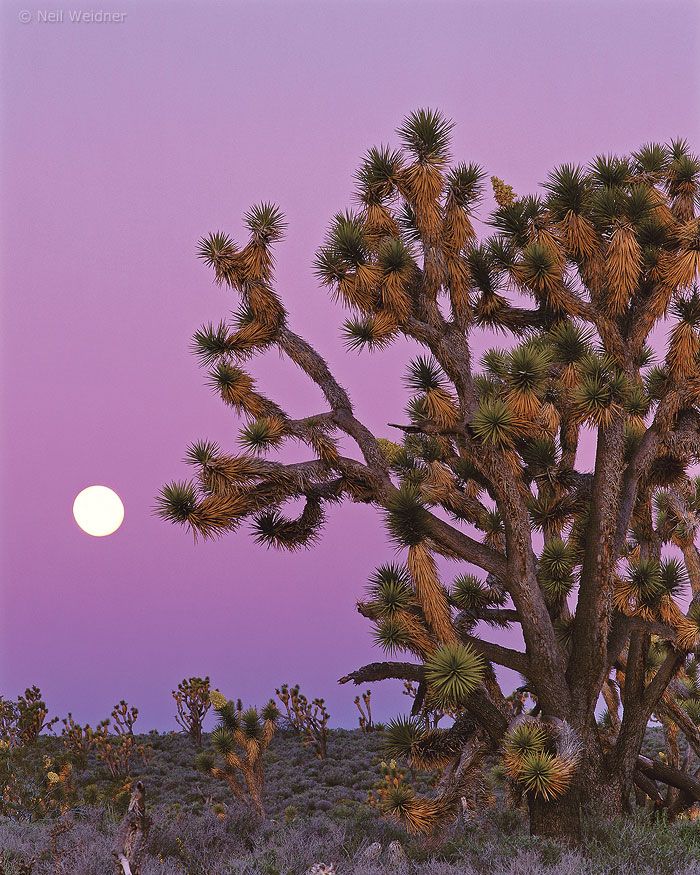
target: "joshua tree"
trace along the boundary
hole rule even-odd
[[[202,745],[203,722],[211,706],[210,697],[210,678],[191,677],[180,682],[176,690],[172,691],[172,695],[176,703],[177,710],[176,721],[197,747]]]
[[[355,697],[354,701],[359,713],[359,726],[362,732],[371,732],[374,728],[374,726],[371,709],[371,690],[368,689],[363,693],[361,699],[359,695]]]
[[[316,698],[311,701],[301,692],[298,684],[290,688],[288,684],[284,684],[275,691],[278,698],[285,708],[289,725],[303,734],[304,744],[313,746],[319,759],[325,759],[327,754],[328,726],[330,715],[322,698]]]
[[[158,512],[204,537],[223,535],[250,519],[256,541],[288,550],[309,546],[321,532],[326,504],[347,500],[371,504],[384,514],[389,535],[405,553],[405,564],[386,580],[374,577],[369,601],[360,605],[386,651],[406,651],[419,661],[372,663],[348,676],[358,684],[393,677],[418,682],[424,702],[440,702],[459,711],[454,727],[433,738],[436,757],[477,758],[480,746],[502,747],[513,714],[494,676],[494,664],[520,671],[538,704],[538,722],[548,737],[543,750],[556,759],[561,738],[576,738],[576,761],[529,792],[532,831],[576,838],[581,808],[605,816],[623,811],[635,781],[684,782],[682,770],[640,762],[638,754],[647,723],[700,639],[700,558],[693,541],[700,501],[689,470],[700,452],[700,296],[695,285],[700,261],[700,226],[696,216],[700,163],[684,141],[645,145],[627,157],[597,156],[587,168],[565,164],[553,170],[539,195],[521,197],[495,179],[496,208],[489,220],[493,233],[478,242],[473,223],[485,175],[476,164],[450,164],[450,122],[437,112],[423,109],[409,116],[398,130],[401,149],[371,148],[357,172],[357,209],[336,214],[315,261],[318,278],[352,313],[343,330],[349,349],[378,352],[403,334],[427,351],[408,365],[405,385],[411,394],[404,422],[390,426],[400,443],[370,431],[322,357],[290,327],[273,275],[273,247],[283,238],[284,217],[273,204],[256,205],[245,216],[250,238],[241,249],[223,232],[202,239],[199,253],[218,283],[239,293],[241,305],[233,321],[204,326],[194,337],[195,350],[221,400],[246,418],[239,455],[202,440],[187,451],[198,478],[163,487]],[[294,362],[323,393],[327,408],[296,420],[260,391],[244,368],[245,359],[272,347]],[[613,673],[623,671],[621,723],[612,746],[596,721],[595,708]],[[265,453],[291,439],[306,443],[313,458],[293,465],[265,459]],[[507,348],[490,350],[477,368],[471,355],[475,335],[486,329],[505,337]],[[497,645],[476,630],[479,622],[518,629],[523,647]],[[441,582],[436,556],[467,565],[450,587]],[[286,501],[305,503],[295,519],[284,514]],[[353,441],[362,460],[342,451],[338,439]],[[694,596],[686,614],[680,608],[686,583]],[[667,553],[669,543],[681,548],[683,564]],[[588,471],[583,450],[595,456]]]
[[[16,702],[0,697],[0,741],[7,748],[26,747],[34,744],[44,730],[50,731],[60,718],[56,717],[47,720],[48,710],[40,690],[36,685],[26,689],[24,695],[19,695]]]
[[[114,707],[110,717],[102,721],[93,729],[88,725],[83,728],[76,724],[68,725],[68,732],[64,742],[68,747],[73,742],[78,741],[81,730],[83,737],[80,741],[94,748],[98,759],[103,762],[114,780],[130,779],[134,757],[138,756],[145,764],[153,751],[148,745],[139,744],[133,730],[139,713],[137,708],[129,705],[125,700],[121,700]]]
[[[255,707],[243,711],[217,691],[211,691],[212,704],[219,718],[219,724],[211,735],[211,749],[200,752],[195,761],[199,769],[217,779],[223,780],[236,798],[248,802],[260,817],[264,816],[263,798],[264,772],[263,755],[273,738],[279,715],[277,707],[271,699],[259,714]]]

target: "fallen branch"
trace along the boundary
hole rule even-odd
[[[145,801],[145,790],[143,782],[137,781],[133,788],[128,809],[120,827],[117,850],[115,853],[123,875],[138,875],[138,863],[148,832],[149,822],[146,816]]]
[[[647,757],[640,755],[637,759],[636,767],[640,772],[653,780],[657,780],[683,791],[695,801],[700,801],[700,780],[689,774]]]

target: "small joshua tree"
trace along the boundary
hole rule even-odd
[[[359,726],[362,732],[371,732],[374,728],[371,710],[371,691],[367,690],[361,697],[359,695],[355,697],[354,702],[359,712]]]
[[[259,714],[257,708],[241,709],[232,701],[228,701],[219,691],[211,691],[211,702],[219,719],[218,725],[210,737],[211,749],[199,752],[195,762],[200,770],[225,783],[236,798],[250,805],[259,817],[264,817],[263,793],[264,781],[264,768],[263,755],[273,738],[280,712],[271,699]]]
[[[197,747],[201,747],[202,741],[203,722],[211,707],[210,694],[210,677],[205,678],[195,677],[183,679],[172,693],[177,708],[176,721]]]
[[[10,748],[30,746],[35,743],[43,730],[50,730],[59,721],[57,717],[47,720],[48,710],[40,690],[36,685],[26,689],[23,695],[19,695],[16,702],[0,697],[0,737],[5,745]]]
[[[113,779],[124,780],[130,778],[134,757],[138,755],[146,763],[152,750],[147,746],[138,743],[133,731],[134,724],[138,716],[138,709],[121,700],[112,710],[111,717],[100,722],[94,730],[90,730],[89,736],[95,748],[97,757],[104,763]]]
[[[89,724],[81,725],[77,723],[70,712],[62,721],[61,739],[65,753],[73,764],[80,768],[86,768],[88,755],[95,745],[95,732]]]
[[[319,759],[325,759],[327,751],[329,713],[322,698],[315,698],[310,702],[304,694],[300,692],[299,684],[290,688],[287,684],[283,684],[280,688],[276,690],[276,695],[285,707],[290,725],[297,730],[303,733],[304,743],[313,746]]]

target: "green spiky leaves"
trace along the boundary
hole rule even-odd
[[[280,716],[280,712],[276,704],[272,699],[261,709],[261,717],[263,721],[270,722],[276,722]]]
[[[244,221],[254,239],[264,244],[276,242],[282,238],[286,224],[283,214],[277,205],[269,202],[264,202],[254,206],[245,214]]]
[[[405,566],[394,564],[386,564],[377,568],[370,578],[369,582],[368,591],[376,604],[380,615],[385,616],[391,616],[399,611],[409,609],[414,603],[414,593],[409,574]]]
[[[226,322],[222,320],[216,326],[211,323],[205,325],[196,332],[193,338],[192,345],[193,350],[203,366],[210,366],[221,358],[235,352],[235,346],[230,339],[230,330]]]
[[[329,239],[334,250],[349,264],[355,267],[364,263],[367,257],[367,251],[362,218],[353,212],[348,212],[336,214],[331,230]]]
[[[582,379],[572,392],[572,399],[575,411],[581,421],[598,428],[607,426],[615,416],[621,414],[629,390],[623,375],[607,358],[593,355],[586,358],[581,365]]]
[[[428,536],[430,515],[421,500],[419,490],[411,484],[405,484],[387,501],[387,526],[394,541],[401,546],[412,546],[418,544]]]
[[[423,393],[433,390],[443,389],[446,383],[446,378],[442,370],[437,363],[432,357],[421,357],[415,359],[410,363],[405,381],[406,387],[414,391]]]
[[[198,503],[196,488],[193,483],[185,481],[174,481],[165,485],[161,490],[156,502],[156,514],[165,521],[183,524],[187,523],[191,516],[195,512]]]
[[[579,215],[587,211],[590,202],[591,186],[590,180],[580,166],[566,164],[557,168],[550,173],[545,188],[548,192],[547,205],[551,212],[554,219],[561,222],[569,213]]]
[[[547,801],[555,799],[563,795],[568,788],[571,778],[571,771],[560,759],[544,751],[540,751],[525,756],[520,767],[518,778],[525,790]]]
[[[543,750],[547,741],[547,735],[542,726],[532,721],[522,721],[507,733],[504,744],[504,763],[507,773],[513,777],[517,776],[524,758],[537,753]]]
[[[442,166],[449,158],[449,148],[451,132],[453,128],[453,123],[438,111],[427,109],[420,109],[410,114],[404,121],[397,133],[405,148],[414,155],[418,162]]]
[[[457,707],[463,704],[470,694],[482,682],[485,671],[485,660],[471,646],[458,643],[450,643],[438,649],[425,663],[425,677],[429,687],[431,697],[442,707]]]
[[[597,156],[591,164],[590,169],[593,178],[598,184],[604,188],[618,188],[623,186],[629,181],[631,174],[631,169],[627,159],[610,154]]]
[[[555,601],[568,596],[574,585],[573,571],[577,558],[574,547],[559,538],[551,538],[544,546],[540,557],[538,569],[538,579],[543,590],[548,599]]]
[[[296,519],[290,519],[277,510],[272,510],[261,513],[255,519],[252,526],[254,539],[261,545],[294,551],[310,545],[319,535],[324,522],[324,515],[321,503],[317,498],[307,497],[303,511]]]
[[[506,735],[504,743],[504,765],[506,774],[527,792],[548,801],[561,797],[568,789],[574,771],[579,761],[581,752],[580,741],[569,725],[564,723],[558,729],[529,719],[516,724]]]
[[[485,173],[479,165],[473,163],[469,164],[460,164],[450,169],[446,176],[447,189],[454,202],[463,208],[473,208],[478,202],[482,196]]]
[[[371,203],[381,203],[392,195],[402,164],[401,153],[383,145],[379,147],[373,147],[369,149],[356,175],[359,189],[366,202]]]
[[[360,352],[365,349],[371,352],[382,349],[390,345],[396,334],[396,326],[393,321],[381,318],[381,315],[377,316],[368,315],[363,317],[346,320],[342,329],[342,335],[348,350]]]
[[[232,731],[224,726],[218,726],[211,734],[210,740],[213,750],[224,758],[229,754],[235,751],[236,745],[235,739]]]
[[[660,178],[667,169],[670,159],[669,152],[666,146],[656,143],[647,143],[631,154],[636,164],[635,170],[637,173],[649,176],[654,181]]]
[[[247,424],[242,430],[239,437],[239,444],[251,453],[261,453],[279,447],[283,442],[286,435],[285,421],[278,417],[263,417]]]
[[[571,321],[563,321],[556,324],[549,333],[547,338],[551,346],[554,360],[566,366],[577,365],[592,353],[591,342],[594,331]]]
[[[390,616],[386,616],[377,623],[373,633],[374,641],[385,653],[392,654],[410,649],[412,642],[411,637],[404,624],[395,619]]]
[[[197,255],[207,266],[215,269],[218,278],[220,273],[222,262],[236,254],[237,249],[233,241],[228,235],[223,232],[215,232],[199,239]]]
[[[474,611],[493,603],[493,592],[484,582],[474,575],[465,574],[457,577],[454,581],[450,599],[460,610]]]
[[[472,422],[471,427],[476,437],[485,444],[498,448],[504,448],[511,447],[522,425],[521,420],[506,402],[498,398],[481,400]]]
[[[410,760],[415,746],[424,737],[424,729],[419,719],[401,716],[394,719],[386,726],[383,741],[383,748],[385,755],[390,758]]]

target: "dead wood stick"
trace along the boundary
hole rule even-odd
[[[146,815],[145,796],[145,788],[142,781],[137,781],[133,788],[128,809],[119,829],[117,849],[115,853],[123,875],[138,875],[138,864],[148,833],[149,822]]]

